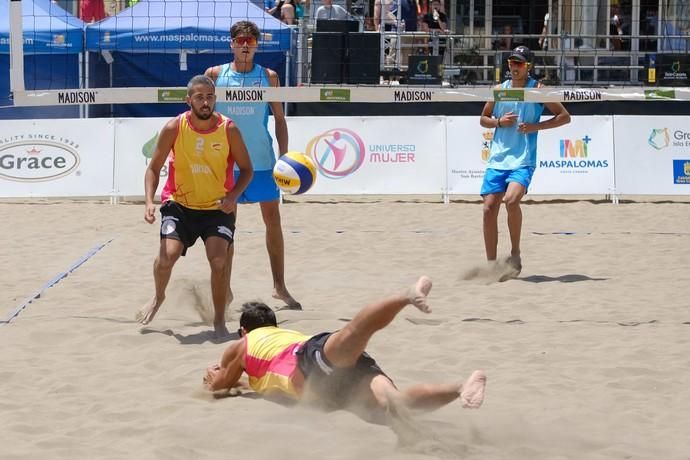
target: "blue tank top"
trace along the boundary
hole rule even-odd
[[[276,159],[273,147],[273,140],[268,130],[269,103],[241,102],[220,102],[215,105],[217,111],[233,120],[240,131],[247,148],[254,169],[258,171],[273,169]],[[249,72],[243,73],[232,70],[229,63],[221,66],[220,72],[216,80],[216,87],[262,87],[271,86],[265,69],[256,63]]]
[[[510,127],[496,128],[491,145],[490,156],[486,167],[500,170],[513,170],[525,167],[536,167],[537,143],[537,132],[522,134],[518,132],[518,123],[535,123],[539,122],[544,107],[541,103],[518,102],[495,102],[492,116],[498,118],[511,111],[518,116],[516,124]],[[526,87],[531,88],[538,86],[536,80],[529,78]],[[501,88],[507,89],[512,87],[512,81],[508,80],[502,83]]]

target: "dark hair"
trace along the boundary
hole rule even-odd
[[[240,319],[240,327],[244,329],[247,333],[255,329],[268,326],[277,326],[276,316],[272,309],[264,303],[256,301],[247,302],[242,305],[242,313]]]
[[[255,37],[258,41],[260,37],[260,32],[258,26],[254,22],[248,21],[239,21],[231,26],[230,33],[231,38],[235,38],[240,34],[249,34]]]
[[[215,84],[213,80],[207,76],[203,75],[197,75],[192,77],[188,83],[187,88],[187,95],[190,96],[192,95],[194,86],[201,84],[209,87],[215,91]]]

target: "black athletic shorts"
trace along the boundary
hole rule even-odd
[[[235,217],[234,213],[227,214],[219,210],[198,210],[187,208],[169,199],[160,207],[161,217],[160,239],[170,238],[181,241],[184,245],[182,256],[186,254],[187,248],[192,247],[200,236],[204,241],[211,236],[221,237],[232,244],[235,230]]]
[[[298,358],[298,365],[305,378],[306,388],[317,395],[320,400],[336,408],[342,408],[350,399],[352,392],[363,378],[379,375],[387,376],[377,364],[375,360],[364,351],[353,368],[336,368],[327,360],[324,351],[324,346],[328,338],[332,333],[326,332],[314,336],[304,343],[297,352]]]

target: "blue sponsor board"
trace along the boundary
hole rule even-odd
[[[690,184],[690,159],[680,160],[673,159],[673,166],[674,184]]]

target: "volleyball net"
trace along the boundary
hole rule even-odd
[[[186,82],[194,75],[203,73],[207,68],[233,60],[229,27],[241,20],[254,22],[260,31],[255,62],[278,71],[282,87],[218,88],[218,101],[333,102],[384,103],[495,101],[570,102],[689,99],[690,6],[683,0],[629,2],[612,0],[510,1],[344,0],[303,2],[299,0],[139,0],[106,0],[101,9],[71,0],[1,0],[2,9],[7,7],[8,35],[0,35],[0,58],[10,65],[10,91],[15,106],[177,103],[184,101]],[[545,88],[496,90],[491,85],[507,78],[506,60],[513,46],[528,45],[533,55],[532,75],[546,83]]]

